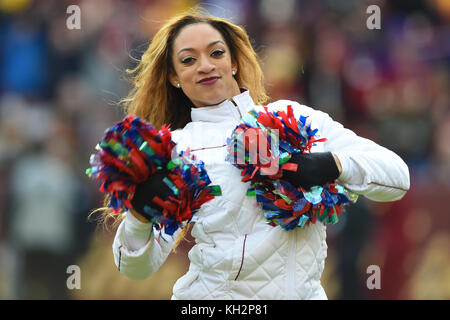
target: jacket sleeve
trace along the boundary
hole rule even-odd
[[[350,190],[366,197],[371,200],[383,202],[400,200],[410,188],[410,180],[409,171],[407,165],[398,155],[370,140],[357,135],[352,131],[343,127],[343,125],[335,121],[327,114],[321,111],[313,110],[319,116],[315,118],[320,122],[319,133],[328,140],[324,142],[324,151],[329,151],[335,154],[340,160],[342,167],[342,172],[337,181]]]
[[[175,232],[173,236],[167,235],[163,232],[159,232],[149,224],[139,222],[132,227],[126,230],[127,219],[132,219],[131,214],[127,214],[127,217],[122,221],[117,230],[112,246],[115,263],[120,272],[129,278],[136,280],[141,280],[146,278],[157,272],[164,263],[169,255],[174,245],[176,239],[180,232],[180,229]],[[142,234],[147,232],[146,240],[142,241]],[[141,241],[142,246],[135,246]]]
[[[290,100],[280,100],[268,105],[275,110],[285,110],[286,105],[292,105],[296,119],[301,115],[310,117],[312,128],[317,128],[321,138],[325,138],[328,140],[323,143],[323,151],[329,151],[336,155],[341,163],[342,167],[342,172],[338,179],[338,183],[350,190],[367,198],[374,201],[384,202],[400,200],[410,188],[410,180],[409,171],[407,165],[398,155],[370,140],[359,136],[339,123],[333,120],[328,114]]]

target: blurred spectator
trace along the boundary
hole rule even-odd
[[[37,141],[29,145],[25,154],[12,166],[11,181],[12,201],[9,234],[8,241],[14,249],[17,260],[14,277],[16,281],[17,297],[26,298],[40,297],[44,299],[60,299],[64,297],[66,276],[65,271],[69,263],[68,259],[75,248],[75,220],[74,215],[77,204],[74,197],[77,193],[78,181],[67,161],[68,154],[64,154],[69,151],[64,144],[57,132],[49,132],[44,141]]]
[[[48,54],[47,35],[42,25],[29,16],[18,16],[17,19],[7,19],[0,24],[1,41],[0,50],[0,55],[2,58],[0,61],[0,90],[7,93],[14,93],[26,95],[39,96],[46,95],[49,83],[48,78],[48,63],[47,58]]]

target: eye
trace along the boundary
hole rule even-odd
[[[182,64],[188,64],[194,61],[195,59],[192,57],[186,57],[185,59],[184,57],[181,61]]]
[[[218,50],[214,50],[211,55],[217,57],[218,57],[224,54],[225,52],[225,51],[221,49],[216,49]]]

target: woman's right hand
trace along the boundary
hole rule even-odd
[[[162,170],[164,171],[158,171],[150,176],[147,180],[137,185],[133,198],[131,201],[132,206],[131,213],[138,219],[143,222],[149,222],[149,219],[146,214],[144,208],[148,206],[161,212],[164,210],[151,200],[156,196],[164,200],[165,197],[170,190],[170,188],[165,184],[163,180],[167,175],[169,171]]]

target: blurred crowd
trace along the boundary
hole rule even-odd
[[[47,0],[0,0],[0,299],[169,299],[174,281],[187,270],[187,252],[193,242],[185,242],[153,278],[143,281],[128,280],[114,266],[111,248],[114,232],[99,229],[94,221],[88,221],[89,212],[103,205],[103,198],[95,181],[88,179],[84,171],[89,165],[89,157],[105,129],[125,117],[119,102],[131,89],[125,70],[134,66],[162,22],[173,15],[198,4],[214,15],[224,17],[246,28],[254,46],[262,60],[267,90],[272,100],[290,99],[326,112],[359,135],[369,138],[399,154],[408,164],[411,176],[411,189],[401,201],[390,203],[375,203],[362,198],[343,215],[339,223],[328,228],[328,258],[322,281],[330,299],[450,299],[450,209],[447,205],[450,193],[450,0],[401,1],[321,0],[217,0],[199,1],[135,0],[95,0],[69,1]],[[69,265],[79,265],[81,272],[81,289],[67,288]],[[66,11],[69,5],[79,5],[81,16],[80,29],[69,29],[66,23],[71,14]],[[371,14],[366,11],[369,5],[380,6],[380,29],[368,29],[366,22]],[[380,266],[381,289],[369,289],[367,285],[370,265]]]

